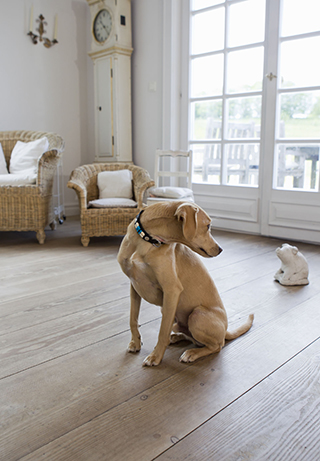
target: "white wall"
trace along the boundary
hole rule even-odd
[[[64,183],[66,183],[73,168],[79,165],[90,161],[90,145],[93,141],[90,129],[88,103],[90,76],[87,72],[89,58],[87,54],[89,24],[88,6],[86,0],[12,0],[8,1],[0,0],[0,54],[1,58],[0,83],[0,130],[36,130],[58,132],[65,140],[66,146],[63,159]],[[47,50],[41,42],[34,46],[27,34],[29,29],[31,5],[34,5],[34,23],[39,14],[43,14],[48,24],[45,28],[46,32],[45,36],[52,40],[55,14],[58,14],[58,44]],[[78,205],[74,192],[65,187],[65,200],[68,205]],[[39,26],[35,24],[33,32],[39,34],[34,29]]]
[[[134,163],[147,169],[152,177],[154,169],[154,154],[157,148],[162,148],[162,88],[163,84],[162,77],[162,61],[163,57],[162,34],[163,0],[132,0],[132,37],[134,50],[132,56],[132,114],[133,136],[133,157]]]
[[[132,58],[133,128],[133,155],[135,163],[147,169],[153,177],[154,165],[154,154],[157,148],[168,149],[187,149],[188,89],[188,27],[181,27],[187,25],[189,20],[188,5],[188,0],[132,0],[133,53]]]

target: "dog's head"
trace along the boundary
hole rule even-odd
[[[217,243],[212,236],[210,232],[211,219],[203,209],[193,203],[183,203],[178,206],[175,215],[182,225],[183,240],[182,242],[194,251],[205,257],[213,257],[218,255],[222,252],[222,248]]]

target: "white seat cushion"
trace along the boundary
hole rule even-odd
[[[189,196],[190,197],[179,198],[181,199],[176,199],[160,197],[147,197],[147,204],[148,206],[152,205],[156,203],[162,202],[179,201],[189,202],[194,203],[194,198]]]
[[[131,199],[121,198],[105,198],[103,199],[99,199],[91,201],[88,203],[88,207],[101,208],[132,208],[137,207],[137,202]]]
[[[108,198],[119,198],[132,199],[133,195],[132,186],[132,172],[126,168],[122,170],[112,171],[105,171],[98,173],[97,182],[99,190],[99,199]]]
[[[12,151],[10,160],[9,171],[12,174],[18,174],[22,173],[29,174],[35,174],[37,171],[37,166],[38,160],[41,155],[48,150],[49,146],[48,138],[44,137],[30,142],[24,143],[26,142],[17,141]]]
[[[183,199],[189,197],[193,198],[193,192],[192,190],[188,188],[176,187],[164,186],[166,187],[153,187],[149,189],[149,194],[152,198],[152,196],[165,198],[172,199]]]
[[[37,174],[26,174],[20,173],[22,174],[1,174],[0,177],[0,186],[18,186],[31,185],[36,183],[36,180]]]
[[[3,175],[8,174],[7,166],[5,158],[2,147],[1,142],[0,144],[0,175]]]

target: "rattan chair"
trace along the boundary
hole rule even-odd
[[[0,186],[0,231],[35,231],[39,243],[43,244],[45,240],[45,227],[50,223],[51,229],[55,229],[55,223],[52,202],[52,196],[53,184],[56,171],[57,165],[64,149],[64,142],[62,138],[56,134],[47,132],[31,131],[5,131],[0,133],[0,142],[9,168],[11,152],[17,141],[29,142],[46,136],[49,142],[49,150],[40,157],[38,161],[38,168],[36,184],[16,186]]]
[[[80,217],[82,233],[81,242],[84,246],[88,246],[91,237],[123,235],[127,232],[127,227],[137,214],[144,206],[143,199],[145,191],[154,185],[154,181],[150,177],[148,172],[142,168],[131,164],[115,163],[98,163],[78,167],[72,172],[67,186],[74,189],[78,195],[80,207]],[[137,203],[137,208],[88,208],[88,203],[99,198],[99,190],[97,184],[97,176],[99,172],[106,171],[117,171],[115,170],[128,169],[132,171],[133,181],[133,198]]]

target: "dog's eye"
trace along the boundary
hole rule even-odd
[[[208,230],[210,230],[211,224],[208,224],[207,228],[208,226]]]

